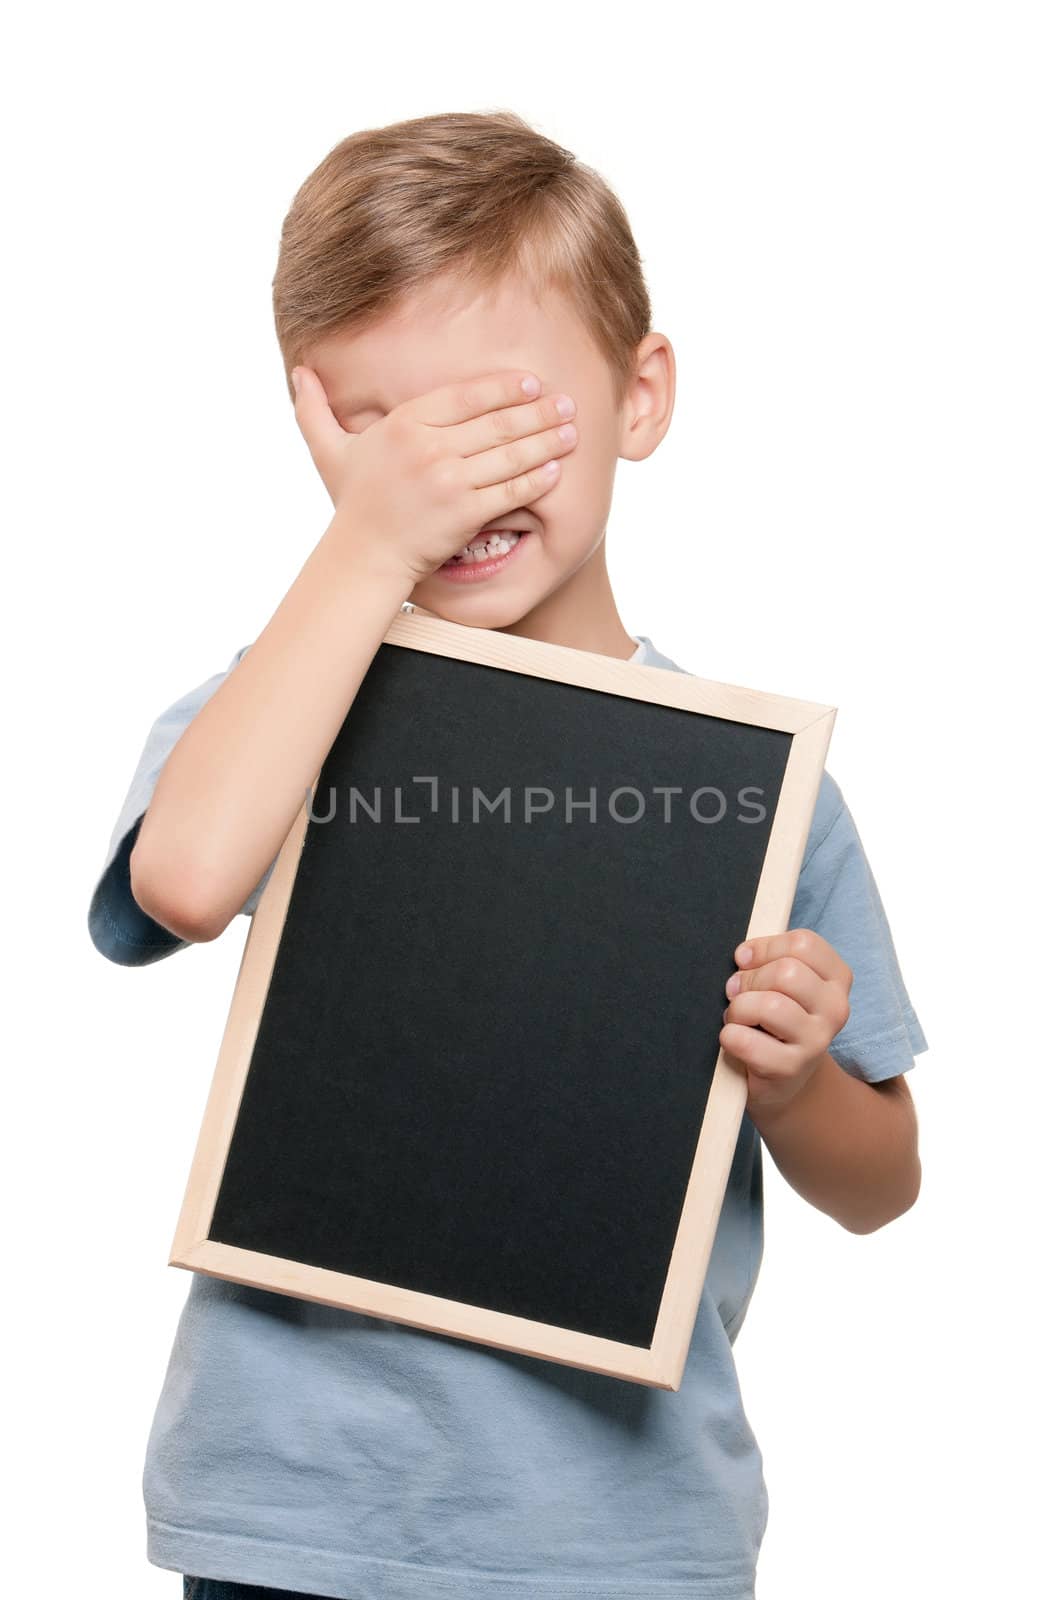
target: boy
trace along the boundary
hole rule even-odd
[[[405,602],[452,620],[683,671],[620,621],[607,572],[604,538],[617,459],[646,459],[666,434],[674,402],[675,364],[669,340],[650,329],[650,307],[625,213],[601,179],[513,114],[432,116],[356,135],[338,145],[303,184],[285,221],[274,288],[275,322],[300,428],[336,513],[259,637],[154,723],[116,825],[88,915],[92,940],[109,959],[135,966],[219,935],[238,912],[253,913],[279,849],[394,615]],[[912,1205],[920,1183],[915,1117],[903,1075],[927,1044],[906,993],[876,886],[839,787],[823,775],[788,932],[738,949],[720,1041],[747,1070],[750,1092],[680,1393],[665,1392],[194,1273],[149,1439],[144,1475],[149,1561],[183,1573],[194,1600],[249,1598],[259,1588],[353,1600],[410,1600],[423,1596],[669,1600],[751,1597],[768,1506],[760,1452],[744,1414],[732,1353],[759,1269],[763,1242],[761,1141],[801,1195],[856,1233],[878,1228]]]

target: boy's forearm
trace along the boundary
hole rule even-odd
[[[261,633],[181,735],[159,778],[130,861],[134,897],[150,914],[184,938],[214,938],[237,913],[279,849],[393,619],[413,585],[363,531],[350,528],[334,517]]]
[[[915,1109],[902,1075],[875,1086],[846,1073],[827,1052],[797,1095],[782,1107],[756,1109],[751,1106],[749,1112],[782,1175],[801,1196],[854,1233],[869,1233],[900,1215],[914,1203],[919,1191],[921,1174]]]

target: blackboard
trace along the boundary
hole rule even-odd
[[[284,846],[251,924],[170,1263],[662,1387],[678,1389],[744,1102],[744,1075],[718,1043],[734,948],[748,934],[785,929],[835,710],[419,615],[400,614],[385,637]]]

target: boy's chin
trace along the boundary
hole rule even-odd
[[[465,586],[453,585],[429,579],[415,587],[408,599],[418,610],[446,620],[480,628],[502,630],[520,621],[545,597],[536,587],[522,584],[496,588],[490,582]]]

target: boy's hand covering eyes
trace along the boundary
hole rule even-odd
[[[533,396],[541,385],[525,371],[503,371],[441,387],[403,403],[360,433],[348,433],[334,415],[322,384],[311,366],[292,368],[296,420],[339,517],[355,540],[371,546],[374,559],[416,584],[458,552],[484,525],[541,497],[560,478],[559,458],[574,446],[558,434],[563,421],[554,397],[531,397],[522,385],[531,379]]]
[[[736,949],[738,970],[725,986],[730,999],[719,1037],[721,1046],[745,1066],[748,1080],[748,1108],[783,1106],[801,1090],[849,1016],[853,972],[834,948],[812,929],[795,929],[782,934],[751,939]]]

